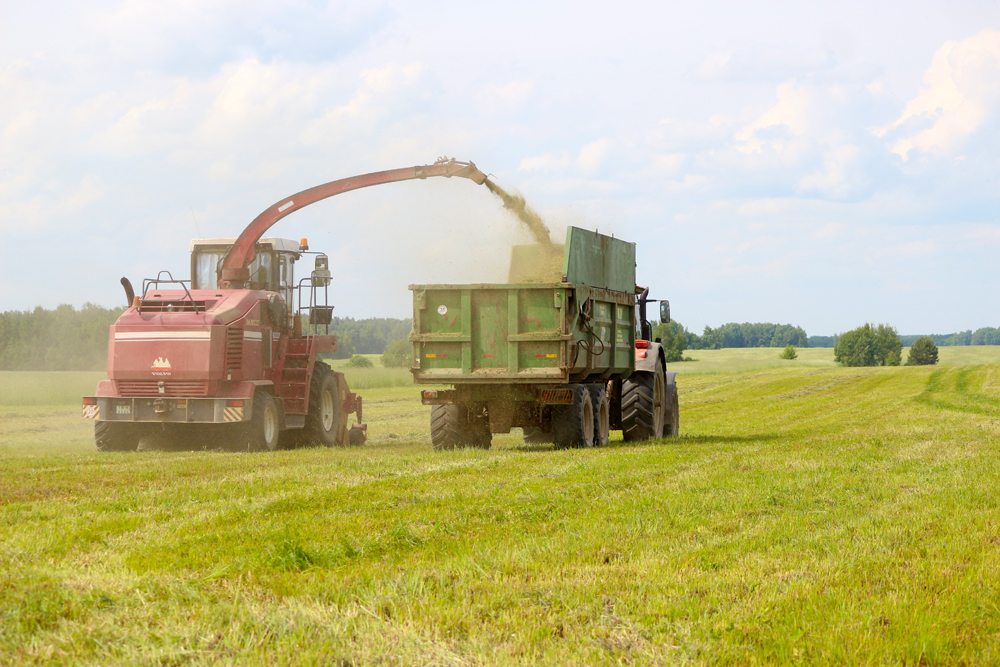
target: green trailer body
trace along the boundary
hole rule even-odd
[[[414,293],[413,374],[416,383],[479,384],[513,383],[544,384],[599,381],[615,376],[627,377],[635,367],[635,244],[570,226],[565,246],[517,246],[512,250],[511,280],[531,280],[512,284],[410,285]],[[546,275],[553,255],[564,247],[561,270],[555,265],[555,275]]]
[[[568,228],[565,245],[514,246],[507,284],[411,285],[414,297],[412,376],[417,384],[449,385],[453,388],[422,390],[422,402],[432,406],[431,427],[433,445],[440,450],[460,446],[488,447],[493,433],[505,433],[518,426],[535,442],[554,442],[558,446],[588,446],[606,442],[610,428],[622,428],[627,440],[661,436],[674,379],[666,371],[658,343],[646,341],[639,351],[636,342],[635,244],[574,227]]]

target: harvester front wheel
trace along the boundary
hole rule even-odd
[[[595,440],[595,415],[591,392],[586,385],[576,384],[569,387],[573,390],[574,402],[570,405],[560,405],[552,406],[552,435],[556,450],[572,447],[593,447]]]
[[[304,436],[312,443],[318,443],[328,447],[338,444],[337,440],[341,418],[340,411],[340,396],[337,381],[328,365],[317,361],[315,365],[310,386],[308,414],[305,421]]]
[[[662,438],[664,430],[664,420],[666,393],[666,383],[662,367],[657,367],[656,372],[636,371],[623,383],[622,398],[622,422],[623,440],[628,441],[637,441]]]
[[[114,423],[98,420],[95,424],[95,441],[98,451],[106,452],[115,451],[137,451],[141,434],[136,424],[126,423]]]
[[[246,439],[248,443],[248,450],[256,452],[265,451],[273,451],[278,448],[280,425],[277,405],[273,398],[267,391],[257,390],[254,397],[251,419],[248,424]]]
[[[607,445],[609,441],[610,423],[610,401],[607,392],[607,387],[603,384],[589,386],[594,414],[594,446],[603,446]]]
[[[464,405],[432,405],[431,414],[431,435],[432,445],[435,450],[448,450],[464,447],[472,447],[486,449],[491,447],[492,435],[487,417],[478,413]]]

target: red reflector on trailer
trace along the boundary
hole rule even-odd
[[[227,407],[243,407],[244,405],[244,401],[242,400],[231,400],[227,402]]]
[[[438,394],[437,390],[426,390],[422,392],[423,398],[428,399],[433,399],[437,398]]]
[[[84,397],[81,402],[85,405],[94,405],[97,403],[96,398],[90,397]]]
[[[647,352],[644,350],[637,350],[635,354],[636,359],[645,359],[647,356]]]
[[[638,348],[644,349],[648,348],[649,344],[649,341],[645,340],[636,340],[635,343],[635,347]]]

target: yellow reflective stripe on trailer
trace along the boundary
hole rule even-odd
[[[243,421],[244,409],[243,407],[226,407],[223,414],[224,422],[232,422]]]
[[[82,417],[86,419],[99,420],[100,418],[100,407],[97,405],[83,405],[82,408]]]

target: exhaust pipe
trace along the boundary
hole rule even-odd
[[[127,277],[122,277],[120,282],[124,289],[126,294],[127,300],[127,307],[131,307],[133,305],[135,294],[132,285]]]

